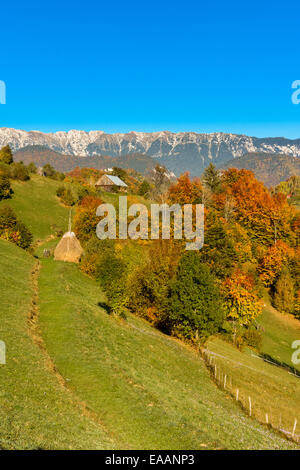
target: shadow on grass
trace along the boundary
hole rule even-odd
[[[105,312],[109,315],[110,315],[114,312],[112,312],[112,308],[105,302],[99,302],[98,301],[97,306],[105,310]]]

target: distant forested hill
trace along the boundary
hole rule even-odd
[[[26,164],[33,162],[38,166],[42,166],[49,162],[57,171],[68,172],[77,167],[88,167],[98,169],[103,169],[116,166],[127,169],[130,168],[135,170],[142,174],[145,174],[154,167],[157,161],[146,155],[137,153],[135,154],[124,155],[119,157],[103,156],[99,155],[95,156],[79,157],[71,155],[65,155],[43,146],[36,145],[25,147],[15,152],[14,157],[15,161],[22,161]]]
[[[235,168],[241,169],[244,168],[253,171],[257,179],[264,182],[269,187],[278,185],[282,181],[288,180],[291,176],[300,176],[300,158],[290,156],[281,154],[274,154],[259,152],[246,153],[241,157],[230,160],[224,165],[222,165],[222,169]]]

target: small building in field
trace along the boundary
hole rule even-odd
[[[96,182],[95,187],[106,191],[113,192],[116,190],[121,191],[126,191],[127,189],[127,184],[118,177],[111,175],[105,174],[100,177],[98,181]]]

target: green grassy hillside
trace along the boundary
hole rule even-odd
[[[103,427],[88,417],[83,415],[82,407],[75,403],[74,399],[59,383],[56,376],[49,366],[47,357],[35,342],[29,327],[28,319],[33,291],[30,274],[36,260],[19,248],[0,239],[0,269],[2,274],[0,289],[1,304],[0,317],[0,339],[5,342],[7,351],[6,364],[0,366],[0,448],[13,449],[96,448],[100,449],[114,447],[113,439],[108,436]]]
[[[262,315],[258,320],[264,329],[263,336],[263,342],[261,352],[280,362],[288,365],[300,371],[300,366],[296,365],[291,362],[292,354],[295,351],[290,347],[294,341],[300,339],[300,321],[295,318],[294,316],[280,313],[270,305],[269,305],[264,308]],[[300,386],[300,379],[299,381],[299,388]]]
[[[43,261],[40,277],[40,322],[42,334],[49,352],[61,374],[67,378],[69,388],[97,414],[107,429],[114,433],[122,447],[131,448],[165,449],[238,448],[288,448],[292,445],[246,417],[237,405],[217,388],[211,380],[203,362],[195,352],[152,328],[146,323],[132,316],[126,321],[107,315],[99,304],[105,300],[97,284],[78,271],[77,266],[48,259]]]
[[[10,243],[0,240],[0,268],[2,272],[0,338],[7,344],[7,364],[0,367],[0,448],[82,448],[217,449],[221,448],[238,449],[285,449],[295,447],[291,443],[247,416],[234,401],[215,386],[202,360],[196,353],[179,342],[160,333],[145,322],[130,315],[126,321],[109,315],[100,307],[105,298],[97,283],[82,274],[76,265],[45,259],[40,259],[41,271],[35,270],[39,261]],[[49,238],[52,223],[62,226],[67,222],[68,211],[59,204],[55,194],[58,183],[45,178],[35,177],[27,183],[14,183],[14,196],[8,203],[31,229],[36,239]],[[27,321],[33,308],[35,312],[35,323]],[[275,388],[270,391],[269,401],[274,400]],[[255,359],[248,354],[251,365]],[[52,240],[49,245],[53,246],[58,241]],[[246,373],[243,380],[250,380]],[[36,253],[41,254],[42,246]]]
[[[290,432],[293,428],[295,418],[300,422],[299,406],[300,396],[300,379],[290,374],[288,370],[284,369],[263,361],[256,352],[246,348],[242,353],[234,347],[219,338],[209,340],[208,349],[216,354],[216,363],[219,371],[217,375],[219,380],[223,381],[225,373],[228,377],[227,384],[227,389],[234,394],[239,388],[239,397],[245,407],[249,409],[249,396],[251,396],[254,414],[260,421],[265,422],[267,413],[271,423],[277,428],[282,427]],[[269,359],[295,368],[300,372],[300,367],[293,364],[291,358],[294,351],[291,347],[292,342],[300,338],[300,322],[291,316],[281,314],[269,305],[264,310],[259,322],[263,329],[263,341],[261,351],[262,355],[266,355]],[[299,428],[296,433],[300,435]]]
[[[56,195],[56,189],[63,183],[35,175],[27,182],[14,181],[12,185],[14,192],[12,199],[4,200],[0,202],[1,205],[8,205],[13,208],[17,215],[27,226],[33,234],[35,239],[42,239],[50,235],[51,231],[51,225],[55,224],[63,229],[67,229],[68,219],[68,209],[59,204]]]

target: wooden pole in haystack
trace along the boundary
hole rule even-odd
[[[296,430],[297,423],[297,419],[295,418],[293,429],[292,436],[294,438]]]

